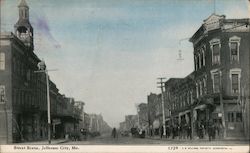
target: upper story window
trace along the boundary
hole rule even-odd
[[[202,86],[203,82],[201,81],[199,81],[199,84],[200,88],[199,86],[200,92],[200,96],[204,95],[203,94],[203,87]]]
[[[234,37],[229,38],[229,42],[230,54],[230,58],[231,62],[238,61],[239,61],[239,50],[240,42],[241,38],[236,36],[232,36]]]
[[[236,94],[239,93],[240,89],[240,81],[241,73],[241,69],[235,68],[236,69],[231,69],[230,72],[231,86],[231,90],[232,94]]]
[[[200,87],[198,82],[196,82],[196,98],[199,98],[200,94]]]
[[[211,73],[211,75],[213,83],[213,92],[216,93],[220,92],[220,71],[216,70],[212,70]]]
[[[194,58],[195,70],[198,70],[198,60],[197,55],[194,55]]]
[[[5,53],[1,52],[0,55],[0,70],[5,70]]]
[[[199,55],[200,55],[200,67],[204,66],[204,62],[203,53],[202,50]]]
[[[212,65],[219,64],[220,64],[220,50],[221,46],[220,41],[219,39],[212,39],[210,42],[210,46],[212,53]]]
[[[204,93],[205,95],[207,92],[207,87],[206,80],[207,82],[206,75],[203,79],[203,81]]]
[[[202,61],[202,66],[205,66],[205,49],[206,49],[204,45],[201,49],[202,55],[202,57],[203,61],[202,59],[203,63]]]

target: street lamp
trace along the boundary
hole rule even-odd
[[[40,62],[39,62],[37,66],[38,66],[38,71],[35,71],[35,73],[45,73],[46,77],[47,94],[47,109],[48,125],[48,143],[51,144],[51,121],[50,106],[50,96],[49,92],[50,94],[49,87],[49,82],[48,69],[47,71],[45,63],[46,62],[42,61]]]

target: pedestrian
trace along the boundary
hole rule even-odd
[[[172,139],[175,139],[176,133],[176,127],[175,123],[172,127]]]
[[[116,138],[117,136],[116,128],[113,128],[112,133],[113,134],[111,134],[113,138]]]
[[[208,132],[209,140],[210,142],[213,138],[213,134],[214,130],[212,121],[210,120],[208,124]]]
[[[201,123],[200,122],[199,129],[199,138],[202,139],[203,139],[204,135],[204,125]]]
[[[162,139],[164,131],[164,127],[162,126],[161,125],[160,131],[160,135],[161,139]]]
[[[168,124],[166,127],[166,138],[169,138],[170,134],[170,128]]]
[[[192,139],[191,133],[192,134],[191,124],[189,123],[187,126],[187,138]]]

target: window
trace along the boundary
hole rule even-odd
[[[204,93],[205,95],[207,92],[206,81],[206,77],[204,77],[203,80]]]
[[[234,36],[230,38],[229,41],[230,52],[231,58],[231,62],[238,61],[239,61],[239,53],[240,39],[242,39],[236,36]]]
[[[216,93],[219,92],[220,88],[219,90],[220,82],[220,78],[219,73],[215,73],[217,74],[214,74],[214,81],[213,79],[214,83],[213,81],[214,89],[215,94]]]
[[[203,66],[204,66],[204,59],[203,55],[204,57],[203,52],[200,53],[200,57],[201,61],[200,59],[201,63],[200,61],[200,67]]]
[[[5,103],[5,86],[4,85],[0,85],[0,103]]]
[[[210,42],[210,46],[212,53],[212,65],[216,64],[220,64],[220,46],[221,48],[220,40],[218,39],[212,39]]]
[[[192,105],[193,103],[193,91],[190,91],[190,101]]]
[[[203,46],[202,49],[202,54],[203,56],[202,55],[203,61],[203,66],[205,66],[205,46]]]
[[[242,113],[238,112],[236,114],[236,122],[242,122]]]
[[[200,95],[203,95],[203,89],[202,84],[203,84],[201,80],[199,83],[200,88],[199,86],[200,91]]]
[[[239,75],[237,74],[232,74],[232,92],[234,93],[238,93],[239,91]]]
[[[228,112],[228,122],[234,122],[235,121],[234,118],[234,112]]]
[[[199,98],[199,87],[197,82],[196,85],[196,97]]]
[[[0,70],[5,70],[5,53],[1,52],[0,55]]]
[[[211,71],[211,75],[213,83],[213,92],[216,93],[220,92],[220,73],[218,69],[213,70]]]
[[[215,44],[214,46],[213,44],[213,58],[212,56],[213,60],[213,64],[219,64],[220,62],[220,49],[219,44]]]
[[[240,81],[241,69],[237,68],[233,69],[231,69],[230,72],[231,86],[231,88],[232,94],[236,94],[239,93],[240,87]]]
[[[230,49],[231,51],[231,60],[233,61],[237,61],[238,57],[238,48],[237,50],[238,46],[238,43],[234,42],[232,42],[231,45]]]

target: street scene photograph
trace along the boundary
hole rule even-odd
[[[249,152],[249,116],[250,108],[249,104],[250,68],[250,1],[246,0],[0,0],[0,145],[15,145],[14,150],[20,151],[24,145],[38,145],[37,150],[53,150],[54,145],[70,145],[149,146],[171,146],[170,150],[178,149],[178,146],[246,146]]]

